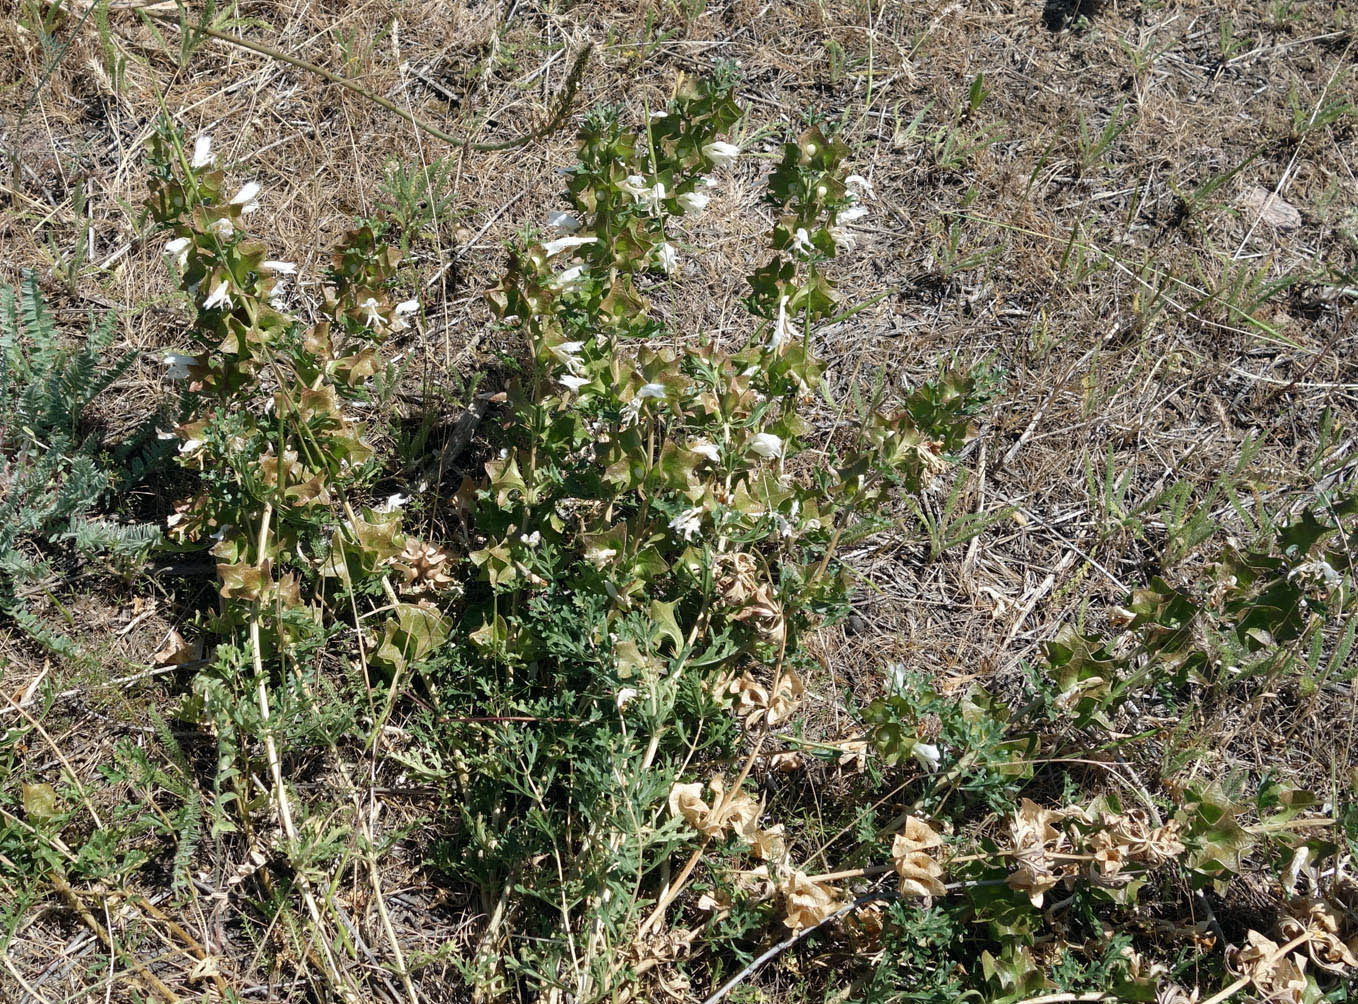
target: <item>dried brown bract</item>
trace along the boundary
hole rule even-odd
[[[1312,962],[1325,971],[1338,975],[1344,975],[1358,970],[1358,931],[1345,931],[1340,912],[1334,905],[1319,897],[1303,897],[1286,904],[1287,915],[1279,921],[1279,932],[1288,942],[1305,935],[1305,947]]]
[[[405,580],[401,586],[402,592],[411,595],[442,592],[451,588],[456,581],[449,575],[451,555],[443,549],[413,538],[407,540],[402,553],[391,560],[392,567],[403,575]]]
[[[748,552],[717,554],[714,568],[718,604],[733,620],[749,622],[765,640],[776,645],[783,643],[785,626],[781,607],[773,597],[771,585],[760,576],[755,556]]]
[[[1042,808],[1030,799],[1024,798],[1010,822],[1011,853],[1017,866],[1007,879],[1010,887],[1027,894],[1035,907],[1042,907],[1045,893],[1063,879],[1076,873],[1076,865],[1066,861],[1057,861],[1052,855],[1071,851],[1067,835],[1053,824],[1063,819],[1063,813]]]
[[[784,897],[786,913],[784,923],[789,929],[796,931],[819,924],[832,914],[840,905],[838,893],[829,884],[814,881],[800,871],[793,871],[778,889]]]
[[[928,823],[914,816],[907,816],[903,831],[894,838],[891,851],[894,866],[901,879],[901,891],[903,895],[923,898],[926,906],[931,903],[932,897],[943,895],[946,891],[942,878],[943,870],[941,865],[930,852],[942,846],[942,838]]]
[[[1240,977],[1247,979],[1266,1000],[1280,1004],[1301,1004],[1307,983],[1304,973],[1306,958],[1282,953],[1279,945],[1256,931],[1250,930],[1247,935],[1247,943],[1232,954],[1230,962]]]

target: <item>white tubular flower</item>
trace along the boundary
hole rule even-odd
[[[654,121],[664,119],[669,117],[669,113],[664,110],[656,110],[649,113],[649,120]]]
[[[187,379],[189,375],[189,367],[196,363],[196,357],[174,353],[169,353],[161,360],[166,369],[166,377],[173,381],[177,381]]]
[[[164,250],[165,254],[182,270],[186,267],[191,240],[186,237],[179,237],[168,242]]]
[[[192,438],[182,442],[178,448],[179,454],[188,454],[196,452],[202,448],[204,444],[201,439]]]
[[[281,275],[294,275],[297,271],[297,266],[294,262],[266,260],[262,262],[260,267],[264,270],[271,273]]]
[[[386,501],[377,507],[377,511],[384,513],[389,513],[404,508],[410,500],[410,497],[397,493],[389,496]]]
[[[809,254],[815,250],[815,246],[810,237],[808,231],[804,228],[799,227],[793,235],[793,251],[800,254]]]
[[[911,753],[921,767],[931,773],[936,772],[941,762],[941,754],[937,745],[920,742],[916,742],[912,748]]]
[[[1322,560],[1309,561],[1298,565],[1291,570],[1288,575],[1289,580],[1298,576],[1314,577],[1323,582],[1327,589],[1335,589],[1342,581],[1342,577],[1338,571],[1326,561]]]
[[[715,464],[720,462],[720,456],[718,448],[712,443],[708,441],[701,441],[689,444],[688,448],[690,451],[701,456]]]
[[[719,167],[727,166],[732,163],[741,152],[739,147],[730,143],[721,141],[715,141],[703,146],[702,152]]]
[[[546,225],[567,233],[573,233],[580,228],[581,222],[577,217],[565,212],[552,212],[547,215]]]
[[[828,228],[828,232],[835,246],[837,251],[850,251],[857,247],[857,235],[843,226],[833,225]]]
[[[665,385],[660,383],[647,383],[640,388],[637,394],[637,399],[657,399],[661,400],[665,399],[667,391]]]
[[[393,309],[393,318],[391,327],[395,331],[403,331],[409,328],[407,318],[419,310],[419,301],[415,299],[410,299],[397,304]]]
[[[629,175],[621,184],[620,188],[632,196],[634,200],[639,202],[650,196],[651,188],[646,184],[646,180],[642,175]]]
[[[234,235],[235,229],[231,219],[225,217],[213,221],[208,227],[219,240],[228,240]]]
[[[191,167],[195,169],[203,168],[213,164],[215,157],[211,152],[211,138],[206,135],[199,135],[195,141],[191,163]]]
[[[561,252],[597,242],[597,237],[587,237],[567,236],[544,243],[543,248],[548,258],[552,257]]]
[[[892,693],[903,693],[907,682],[907,672],[905,664],[900,662],[888,663],[885,669],[885,676],[888,691]]]
[[[580,389],[590,382],[589,378],[567,374],[558,377],[558,383],[573,393],[578,393]]]
[[[379,305],[374,297],[368,297],[357,306],[364,312],[363,323],[368,327],[376,328],[381,326],[382,322],[382,318],[379,309]]]
[[[856,199],[864,197],[876,199],[875,189],[869,180],[860,175],[852,174],[845,179],[845,186]]]
[[[256,182],[249,182],[242,187],[231,200],[231,205],[240,206],[243,214],[247,214],[256,211],[259,207],[258,197],[261,191],[261,186]]]
[[[583,341],[567,341],[548,348],[549,353],[560,362],[564,364],[570,373],[579,374],[583,367],[578,355],[583,347]]]
[[[554,276],[552,282],[558,287],[566,287],[578,281],[585,271],[586,267],[584,264],[577,264],[558,273]]]
[[[639,696],[639,690],[629,687],[624,687],[619,690],[616,696],[616,703],[619,711],[623,710],[629,702]]]
[[[229,284],[227,280],[222,280],[211,291],[203,305],[204,309],[223,308],[230,309],[232,301],[229,292]]]
[[[779,351],[794,335],[788,318],[787,309],[788,295],[780,297],[777,315],[768,345],[769,349],[775,352]]]
[[[698,192],[690,192],[677,195],[677,200],[681,208],[686,215],[696,215],[702,212],[710,202],[710,197]]]
[[[748,450],[765,459],[779,459],[783,454],[783,440],[775,434],[761,432],[752,437],[748,445]]]
[[[700,533],[703,510],[699,508],[691,508],[685,510],[669,521],[669,528],[686,541],[690,541]]]
[[[677,253],[673,246],[667,242],[661,244],[656,250],[656,261],[664,272],[668,275],[672,275],[677,272],[679,265]]]
[[[520,542],[531,548],[537,547],[541,541],[541,536],[540,531],[536,530],[529,534],[521,534],[519,538]]]
[[[858,236],[848,228],[851,225],[870,213],[864,206],[850,206],[837,213],[828,231],[838,250],[852,250],[857,246]]]

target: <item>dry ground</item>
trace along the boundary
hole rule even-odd
[[[819,640],[826,674],[816,687],[827,732],[843,732],[839,687],[871,696],[885,659],[949,680],[982,679],[1003,692],[1059,622],[1097,611],[1162,569],[1163,524],[1135,533],[1121,516],[1177,480],[1203,487],[1235,468],[1247,441],[1261,444],[1245,478],[1258,505],[1305,478],[1327,408],[1350,430],[1358,413],[1358,116],[1358,25],[1341,3],[1047,0],[1005,2],[461,3],[379,0],[341,4],[257,2],[221,8],[239,34],[326,67],[455,134],[494,142],[542,122],[579,48],[595,45],[574,108],[619,101],[634,120],[667,99],[679,74],[700,74],[719,58],[740,63],[750,149],[773,150],[757,128],[836,118],[877,195],[867,236],[836,274],[847,302],[872,304],[819,334],[836,390],[856,380],[909,387],[951,361],[988,361],[1004,375],[1004,392],[982,421],[951,516],[998,514],[979,538],[933,555],[915,534],[852,557],[869,582],[854,620]],[[425,325],[408,337],[413,387],[447,388],[449,418],[468,375],[493,366],[498,350],[479,294],[496,279],[504,240],[557,205],[557,168],[572,161],[570,128],[502,153],[446,144],[360,96],[289,64],[206,37],[183,49],[178,27],[117,9],[85,19],[80,1],[54,16],[45,4],[0,0],[0,139],[8,158],[0,191],[0,279],[33,268],[64,319],[116,308],[125,344],[144,353],[98,415],[109,437],[134,429],[164,396],[157,353],[180,346],[185,309],[139,216],[145,141],[161,108],[191,133],[210,132],[231,175],[264,184],[262,223],[272,256],[300,263],[303,295],[315,292],[332,238],[381,203],[389,163],[450,165],[448,211],[415,244],[410,283],[425,303]],[[22,695],[37,676],[79,693],[55,706],[28,769],[37,775],[63,757],[101,801],[97,771],[115,740],[150,733],[142,707],[173,703],[175,684],[150,680],[110,691],[98,677],[137,674],[192,596],[160,579],[112,583],[88,569],[69,621],[101,660],[95,674],[45,662],[15,638],[5,644],[4,691]],[[1355,696],[1348,688],[1306,700],[1211,709],[1198,724],[1202,776],[1276,768],[1322,788],[1356,754]],[[741,337],[728,321],[760,249],[763,160],[748,157],[712,203],[713,238],[673,307],[680,337]],[[103,1000],[106,954],[56,895],[36,905],[0,972],[0,1000],[30,1001],[20,977],[47,1000]],[[476,910],[460,891],[434,888],[412,839],[390,855],[385,886],[407,956],[456,952],[476,934]],[[140,959],[173,951],[166,921],[135,905],[110,922]],[[230,960],[231,981],[243,999],[301,999],[247,956]],[[388,828],[423,813],[439,793],[377,785]],[[422,1000],[458,1000],[453,970],[439,962],[421,970]],[[370,945],[382,944],[362,883],[340,895]],[[173,490],[126,501],[125,512],[164,514]],[[177,920],[200,937],[211,923],[192,902]],[[203,867],[229,873],[233,862],[203,843]],[[1126,481],[1119,503],[1102,490],[1107,472]],[[185,964],[161,972],[189,998]],[[969,112],[969,92],[978,78],[985,98]],[[149,902],[180,902],[148,887]]]

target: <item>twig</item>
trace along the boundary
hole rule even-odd
[[[256,679],[256,695],[260,714],[265,751],[278,803],[278,817],[288,842],[290,864],[299,844],[297,832],[292,818],[290,803],[273,734],[260,635],[260,613],[257,604],[248,621],[253,667]],[[357,1001],[357,994],[342,978],[325,935],[323,919],[309,880],[301,869],[296,869],[295,874],[302,891],[304,902],[315,926],[315,932],[323,960],[335,990],[345,1001]],[[273,508],[271,504],[265,506],[261,519],[257,551],[260,561],[266,553]]]
[[[702,1004],[715,1004],[767,962],[805,939],[823,927],[841,918],[861,906],[874,901],[899,899],[901,894],[890,891],[882,891],[866,894],[858,898],[811,926],[795,933],[767,950],[742,969],[705,1000]]]

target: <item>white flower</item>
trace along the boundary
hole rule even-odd
[[[262,262],[260,267],[265,271],[280,275],[294,275],[297,271],[297,266],[294,262],[267,260]]]
[[[919,742],[915,742],[911,752],[920,766],[931,773],[937,770],[941,762],[941,754],[937,745]]]
[[[198,361],[193,356],[171,353],[165,356],[162,361],[166,368],[166,377],[173,381],[187,379],[189,375],[189,367]]]
[[[164,250],[165,254],[174,261],[181,270],[187,266],[188,251],[192,241],[187,237],[179,237],[168,242]]]
[[[669,117],[669,113],[664,110],[656,110],[649,113],[649,120],[655,121]]]
[[[558,377],[558,382],[563,386],[572,392],[579,392],[579,390],[590,382],[589,378],[566,374]]]
[[[218,239],[223,240],[229,239],[233,236],[235,228],[233,223],[229,218],[223,217],[212,222],[208,227]]]
[[[781,350],[782,346],[794,336],[787,313],[788,295],[783,295],[779,301],[778,312],[768,346],[774,352]]]
[[[375,298],[370,296],[363,301],[357,306],[364,312],[364,324],[368,327],[380,327],[382,321],[382,317],[379,311],[379,305]]]
[[[714,141],[704,146],[701,151],[719,167],[726,166],[733,162],[740,153],[740,148],[730,143],[719,141]]]
[[[192,168],[197,169],[209,166],[214,162],[215,158],[211,151],[211,138],[206,135],[200,135],[196,138],[191,163]]]
[[[794,252],[802,254],[809,254],[815,250],[815,246],[810,237],[806,229],[799,227],[795,232],[793,236],[793,248]]]
[[[677,271],[679,266],[677,254],[673,246],[665,241],[656,250],[656,256],[657,262],[665,273],[672,275]]]
[[[1298,576],[1314,576],[1321,580],[1328,589],[1333,589],[1340,585],[1342,578],[1339,572],[1325,560],[1315,560],[1298,565],[1289,572],[1288,580]]]
[[[695,215],[702,212],[710,202],[710,197],[698,192],[689,192],[678,195],[677,200],[684,213]]]
[[[829,229],[829,233],[838,250],[851,250],[855,248],[858,240],[857,235],[848,229],[849,225],[868,215],[868,210],[861,206],[852,206],[839,211]]]
[[[573,233],[580,228],[581,222],[577,217],[565,212],[550,212],[547,217],[547,226],[569,233]]]
[[[637,202],[650,195],[651,190],[643,176],[634,174],[627,177],[620,185],[621,189],[631,195]]]
[[[179,454],[187,454],[196,452],[203,447],[203,440],[192,438],[182,442],[178,448]]]
[[[418,311],[420,302],[416,299],[411,299],[398,303],[393,309],[393,330],[402,331],[409,327],[406,318]]]
[[[853,250],[857,244],[857,235],[846,228],[832,225],[828,228],[828,232],[837,250],[848,251]]]
[[[689,445],[688,449],[692,452],[704,457],[713,463],[720,463],[720,455],[717,447],[712,443],[708,441],[699,441]]]
[[[783,440],[775,434],[761,432],[752,437],[748,445],[748,450],[765,459],[776,459],[782,456],[783,450]]]
[[[377,507],[377,512],[389,513],[402,508],[410,501],[410,497],[397,493],[389,496],[386,501]]]
[[[218,307],[231,308],[231,299],[229,293],[229,284],[227,280],[222,280],[211,292],[203,305],[206,310]]]
[[[666,396],[666,388],[664,384],[658,383],[647,383],[640,388],[637,394],[637,399],[664,399]]]
[[[852,174],[845,179],[845,185],[855,198],[867,197],[876,200],[876,193],[870,181],[860,175]]]
[[[685,510],[669,521],[669,528],[685,540],[690,541],[700,532],[703,510],[699,508],[691,508]]]
[[[885,670],[887,689],[892,693],[900,693],[904,691],[906,684],[906,668],[904,663],[898,662],[888,663]]]
[[[546,242],[543,247],[547,257],[551,257],[563,251],[597,242],[598,238],[593,236],[587,237],[566,236],[552,241]]]
[[[520,542],[530,547],[535,547],[540,543],[541,539],[540,531],[535,530],[530,534],[520,534]]]
[[[585,264],[577,264],[558,273],[553,278],[553,284],[559,287],[565,287],[574,283],[582,276],[586,269]]]
[[[258,197],[261,191],[261,186],[256,182],[249,182],[242,187],[231,200],[231,205],[240,206],[242,213],[251,213],[259,208]]]
[[[578,356],[584,344],[582,341],[567,341],[548,348],[550,354],[566,366],[568,372],[578,374],[582,371],[583,367],[582,363]]]
[[[639,692],[635,688],[625,687],[619,690],[616,696],[616,702],[617,706],[620,711],[624,709],[627,703],[639,696]]]

